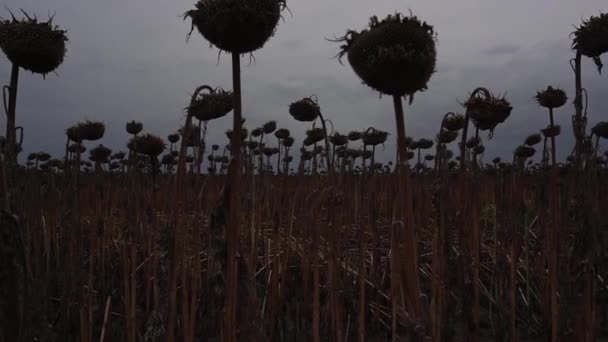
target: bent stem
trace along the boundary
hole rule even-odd
[[[460,167],[464,173],[466,162],[466,145],[469,122],[469,113],[468,108],[465,112],[465,122],[464,124],[460,147]],[[480,87],[474,90],[470,95],[469,100],[473,99],[473,98],[479,94],[483,95],[487,98],[491,97],[490,92],[486,88]]]
[[[443,162],[442,157],[440,154],[441,145],[446,145],[438,141],[436,146],[435,161],[435,171],[438,172],[439,168],[443,167],[442,162]],[[447,112],[444,116],[441,122],[441,124],[438,137],[440,137],[444,129],[446,119],[450,117],[454,117],[457,115],[456,114],[452,112]]]
[[[174,205],[172,209],[172,224],[173,228],[172,241],[169,250],[169,256],[171,263],[169,270],[169,280],[168,317],[175,317],[177,313],[177,286],[178,268],[180,261],[178,257],[179,255],[180,232],[178,224],[180,202],[183,197],[182,187],[183,179],[185,175],[186,161],[186,151],[192,123],[192,115],[188,112],[180,146],[180,150],[174,185]],[[167,337],[166,341],[171,342],[175,342],[175,319],[169,319],[167,323]],[[205,85],[197,87],[191,98],[190,105],[192,105],[201,91],[205,89],[211,92],[214,90],[210,87]]]

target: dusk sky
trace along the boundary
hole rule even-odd
[[[291,130],[299,147],[307,125],[293,120],[287,111],[290,102],[315,94],[325,115],[341,133],[373,127],[391,132],[385,148],[378,149],[385,158],[393,157],[396,138],[391,100],[362,85],[346,61],[342,66],[335,57],[340,46],[325,39],[343,35],[347,29],[363,29],[372,15],[384,16],[395,11],[407,13],[410,8],[414,14],[433,25],[438,35],[438,54],[437,69],[425,92],[417,94],[412,105],[406,107],[406,132],[414,138],[435,137],[443,114],[450,111],[463,112],[460,103],[478,85],[507,96],[515,109],[507,122],[498,126],[492,140],[486,142],[486,162],[498,154],[508,159],[517,144],[548,124],[548,113],[533,101],[536,91],[550,84],[565,89],[570,98],[567,105],[556,111],[556,122],[563,127],[558,142],[558,151],[561,157],[570,152],[572,142],[571,123],[574,76],[568,62],[573,56],[569,35],[582,19],[608,9],[605,0],[511,1],[476,0],[447,1],[291,0],[275,35],[262,50],[242,58],[243,112],[250,130],[271,119]],[[196,30],[187,43],[186,36],[190,29],[190,20],[183,21],[180,15],[194,6],[193,0],[3,0],[0,7],[1,17],[9,17],[7,7],[17,13],[20,7],[43,18],[55,13],[55,23],[68,31],[69,40],[64,64],[46,79],[22,70],[17,105],[17,124],[25,128],[24,153],[46,151],[57,157],[62,157],[66,127],[86,119],[106,122],[106,136],[98,142],[115,150],[126,150],[125,123],[131,119],[143,122],[145,131],[165,137],[183,124],[190,95],[196,86],[204,84],[232,89],[230,58],[214,49]],[[583,85],[589,92],[589,130],[597,121],[608,120],[608,77],[599,75],[591,59],[583,59]],[[226,143],[225,131],[231,124],[232,114],[209,124],[209,143]],[[8,85],[10,65],[3,53],[0,59],[0,80]],[[0,124],[4,136],[6,118],[2,114]]]

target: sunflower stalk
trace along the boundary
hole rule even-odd
[[[5,110],[7,118],[6,135],[7,140],[6,143],[6,149],[7,161],[10,165],[16,163],[17,146],[16,143],[16,122],[15,124],[17,98],[19,77],[19,65],[12,63],[10,85],[4,89],[8,90],[8,104],[7,101],[6,96],[3,96]]]

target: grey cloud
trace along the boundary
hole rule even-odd
[[[488,55],[511,55],[516,53],[521,50],[521,46],[510,44],[505,44],[503,45],[497,45],[488,49],[484,49],[484,53]]]

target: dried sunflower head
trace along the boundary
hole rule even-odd
[[[208,87],[204,87],[210,92],[205,93],[201,91],[187,109],[188,114],[200,121],[207,121],[220,118],[226,115],[233,110],[234,105],[232,92],[226,91],[221,88],[212,89]]]
[[[599,122],[592,128],[591,132],[597,136],[602,138],[604,139],[608,139],[608,122],[607,122],[601,121],[603,122]]]
[[[78,124],[70,127],[66,130],[66,134],[69,140],[73,142],[77,142],[77,143],[82,141],[80,126]]]
[[[76,144],[71,144],[70,146],[69,144],[68,151],[71,153],[83,153],[86,151],[86,147],[82,145]]]
[[[104,163],[107,162],[112,152],[111,149],[107,148],[101,144],[96,147],[90,150],[90,154],[89,159],[94,162],[100,162]]]
[[[271,134],[275,131],[277,126],[276,121],[267,121],[262,127],[263,130],[265,135]]]
[[[422,138],[418,140],[418,147],[421,149],[429,149],[433,147],[434,143],[433,141],[429,139]]]
[[[127,146],[130,150],[134,151],[139,154],[146,155],[152,157],[157,157],[164,151],[165,147],[165,143],[161,138],[151,134],[144,134],[144,135],[133,137],[129,142]]]
[[[63,63],[66,52],[66,43],[68,40],[66,32],[53,25],[52,18],[45,22],[41,22],[36,18],[31,18],[24,11],[25,19],[18,20],[13,16],[12,20],[4,20],[0,21],[0,47],[11,62],[26,70],[40,74],[45,75],[53,71]]]
[[[78,137],[82,140],[94,141],[98,140],[102,138],[105,132],[105,126],[102,122],[94,121],[90,121],[86,120],[88,121],[81,122],[77,124]]]
[[[454,141],[458,136],[458,131],[446,130],[441,131],[437,136],[437,141],[441,144],[448,144]]]
[[[163,156],[161,160],[161,164],[166,165],[173,165],[174,161],[175,161],[175,157],[172,156],[174,155],[168,154],[167,154]]]
[[[572,48],[579,51],[583,55],[593,59],[600,73],[603,65],[599,57],[608,51],[608,13],[601,13],[597,16],[592,16],[587,20],[586,20],[571,34],[574,36],[573,41]]]
[[[485,151],[485,146],[480,144],[476,146],[475,146],[473,150],[476,155],[479,155],[484,153]]]
[[[285,7],[285,0],[199,0],[195,5],[195,9],[186,12],[183,19],[190,18],[192,22],[192,31],[196,27],[201,34],[213,45],[224,51],[241,54],[252,52],[261,48],[275,32],[282,11]]]
[[[516,148],[515,152],[514,152],[516,157],[523,159],[527,159],[531,157],[536,153],[535,149],[529,146],[523,145],[521,145]]]
[[[481,139],[478,137],[472,137],[468,139],[466,143],[466,148],[468,148],[470,149],[475,147],[481,144]]]
[[[444,128],[450,131],[457,131],[461,130],[464,126],[465,122],[465,118],[464,115],[460,114],[454,114],[456,115],[447,116],[443,123]]]
[[[126,130],[129,134],[134,135],[139,134],[143,129],[143,125],[141,122],[131,121],[126,123]]]
[[[248,130],[244,128],[241,128],[241,139],[242,141],[246,140],[247,136],[248,136]],[[228,139],[230,142],[232,139],[232,135],[233,131],[232,130],[228,130],[225,132]]]
[[[382,144],[386,142],[388,135],[388,133],[384,131],[378,130],[372,127],[367,130],[362,134],[361,138],[364,144],[367,145],[374,146]]]
[[[284,146],[289,148],[292,147],[295,142],[295,139],[292,137],[290,136],[284,139],[283,139],[282,143]]]
[[[316,97],[312,96],[297,101],[290,104],[289,111],[290,115],[297,121],[308,122],[314,121],[321,115],[320,108],[317,102]]]
[[[535,134],[529,135],[525,140],[524,144],[528,146],[533,146],[541,142],[542,141],[542,137],[540,134],[536,133]]]
[[[361,139],[362,134],[360,133],[362,132],[352,131],[348,133],[348,139],[351,141],[356,141],[360,139]]]
[[[545,128],[541,130],[541,131],[544,136],[544,137],[549,138],[558,136],[561,132],[561,127],[558,125],[554,125],[552,126],[548,126]]]
[[[464,105],[466,108],[468,114],[476,128],[482,130],[488,130],[492,133],[497,125],[504,122],[510,115],[513,108],[505,97],[498,97],[491,94],[487,94],[481,93],[467,100]]]
[[[383,94],[401,96],[412,95],[416,92],[425,90],[430,77],[435,71],[437,53],[435,43],[436,37],[432,26],[412,15],[406,16],[397,13],[380,20],[375,16],[370,19],[369,27],[359,32],[350,30],[344,37],[337,40],[344,42],[338,57],[346,55],[351,66],[355,72],[367,85]]]
[[[314,144],[321,141],[325,139],[326,133],[324,129],[322,128],[316,127],[318,128],[313,128],[307,131],[306,134],[306,139],[308,139],[311,144]]]
[[[329,138],[330,142],[335,146],[343,146],[347,144],[348,142],[348,137],[337,132],[334,132]]]
[[[113,156],[112,154],[112,159],[119,160],[125,159],[126,155],[124,152],[120,151],[115,153],[114,154]]]
[[[290,132],[288,129],[282,128],[275,131],[275,137],[276,137],[281,140],[283,140],[289,137],[290,136]]]
[[[35,158],[39,161],[44,162],[48,161],[51,157],[51,155],[45,152],[38,152],[37,154],[37,158]]]
[[[567,96],[564,90],[557,88],[553,88],[552,86],[548,86],[545,90],[539,91],[535,97],[537,103],[543,107],[552,109],[562,107],[567,101]]]
[[[173,144],[177,143],[180,139],[180,135],[177,133],[172,133],[174,134],[169,134],[168,137],[167,136],[169,142]]]

